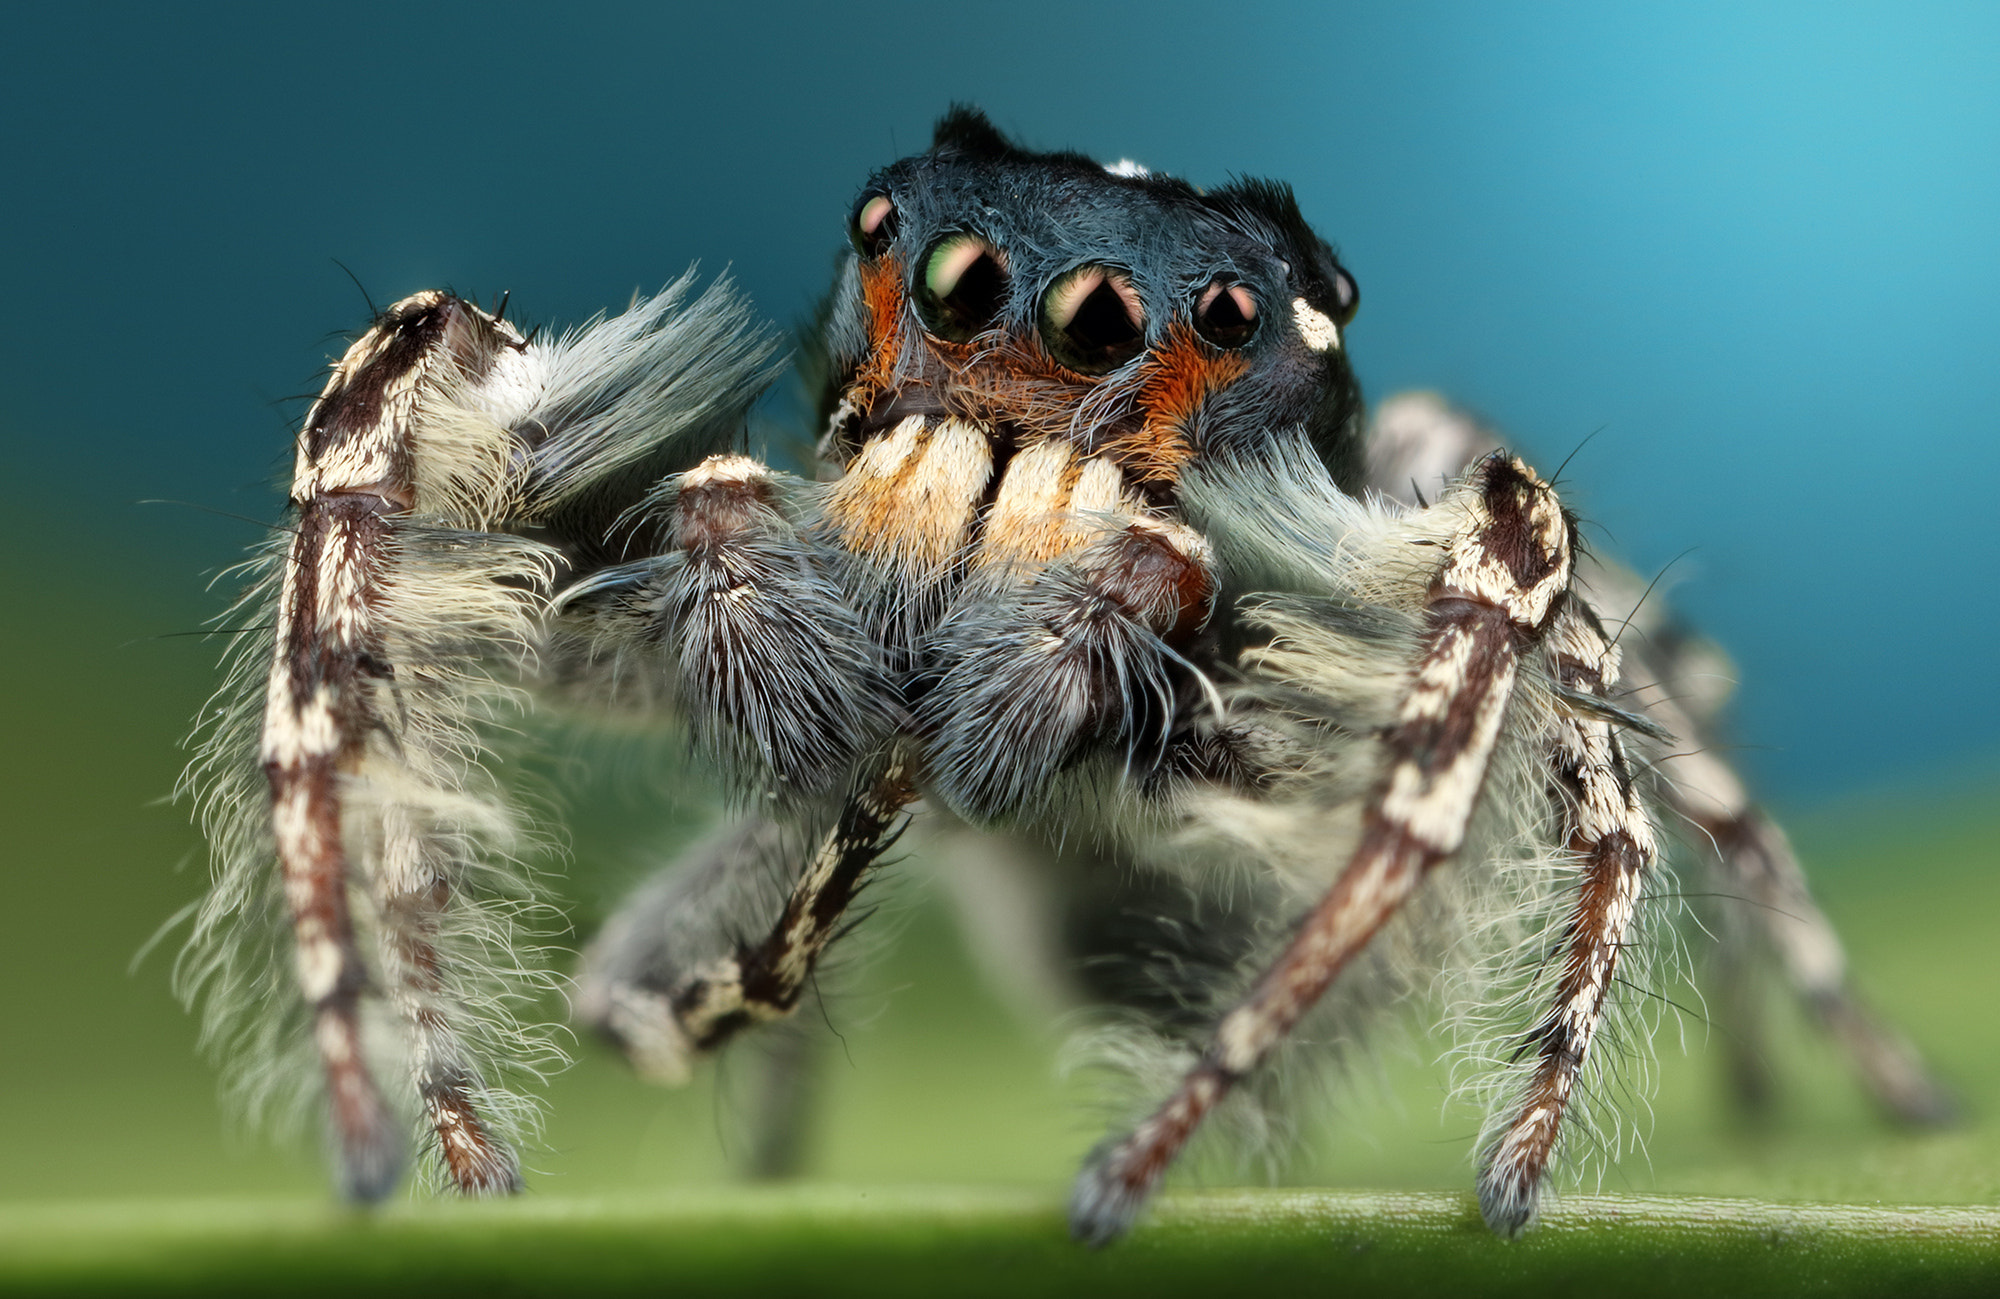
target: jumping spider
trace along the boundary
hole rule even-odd
[[[932,149],[879,172],[860,193],[814,358],[825,379],[819,482],[734,454],[748,405],[773,376],[773,345],[725,283],[690,301],[686,284],[552,341],[441,291],[392,305],[342,357],[298,437],[292,526],[258,559],[249,602],[272,607],[272,634],[238,654],[192,772],[219,865],[182,972],[249,1100],[273,1107],[287,1079],[322,1092],[343,1192],[373,1201],[397,1183],[410,1123],[444,1179],[463,1193],[514,1191],[531,1104],[502,1084],[559,1056],[514,1010],[547,983],[521,941],[540,903],[517,857],[522,829],[487,768],[486,735],[536,691],[677,725],[746,795],[738,824],[617,916],[586,957],[576,1007],[648,1073],[671,1079],[742,1031],[792,1014],[855,896],[920,802],[977,826],[1071,844],[1068,860],[1141,924],[1079,929],[1078,962],[1127,961],[1102,995],[1148,1014],[1185,1071],[1153,1111],[1090,1156],[1071,1199],[1074,1234],[1097,1245],[1123,1233],[1207,1114],[1256,1082],[1309,1011],[1339,1016],[1432,969],[1491,1115],[1476,1153],[1483,1214],[1505,1236],[1530,1227],[1550,1175],[1657,909],[1662,813],[1693,829],[1685,864],[1742,905],[1729,950],[1770,949],[1889,1110],[1935,1118],[1946,1102],[1911,1054],[1861,1012],[1783,836],[1701,741],[1713,721],[1696,640],[1619,634],[1641,600],[1628,575],[1581,553],[1575,524],[1546,480],[1435,399],[1392,402],[1369,429],[1345,348],[1358,288],[1283,185],[1245,180],[1207,191],[1133,166],[1021,149],[963,108],[940,122]],[[1189,909],[1221,870],[1235,880],[1228,905]]]

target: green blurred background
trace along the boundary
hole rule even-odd
[[[1829,1050],[1790,1020],[1776,1047],[1782,1104],[1762,1127],[1732,1116],[1699,1014],[1665,1037],[1649,1158],[1627,1158],[1605,1187],[1915,1201],[1992,1201],[2000,1188],[2000,926],[1996,538],[1985,496],[2000,473],[2000,316],[2000,16],[1976,4],[1763,6],[1147,5],[592,7],[564,17],[521,4],[310,9],[72,5],[12,13],[1,54],[0,467],[12,491],[0,529],[1,810],[10,826],[0,858],[0,1193],[11,1200],[323,1190],[319,1153],[230,1134],[167,978],[175,937],[132,964],[161,923],[202,891],[204,858],[173,789],[182,733],[214,681],[218,644],[194,634],[226,601],[203,586],[274,518],[297,404],[363,311],[338,257],[383,301],[432,283],[513,297],[526,320],[574,321],[700,259],[734,267],[769,315],[796,318],[821,288],[850,198],[869,170],[917,147],[946,101],[973,98],[1033,144],[1129,155],[1204,182],[1239,169],[1291,178],[1364,287],[1352,345],[1370,391],[1434,384],[1493,416],[1549,464],[1604,427],[1565,475],[1605,544],[1655,572],[1692,546],[1668,585],[1744,664],[1743,759],[1779,802],[1876,1003],[1924,1048],[1968,1106],[1961,1128],[1912,1138],[1878,1127]],[[890,889],[904,933],[829,1009],[845,1045],[827,1056],[812,1175],[858,1182],[1006,1182],[1058,1193],[1097,1131],[1054,1081],[1055,1031],[1014,1017],[975,979],[929,863],[912,859]],[[650,1090],[590,1043],[549,1090],[552,1115],[535,1194],[686,1184],[729,1176],[748,1062],[728,1060],[681,1093]],[[1387,1056],[1379,1079],[1339,1091],[1329,1129],[1294,1175],[1335,1185],[1464,1188],[1473,1119],[1440,1109],[1439,1073],[1421,1036]],[[599,769],[571,788],[576,936],[693,821],[661,806],[644,776]]]

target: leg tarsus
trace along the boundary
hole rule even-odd
[[[1728,1093],[1740,1114],[1757,1122],[1768,1118],[1776,1103],[1777,1081],[1769,1055],[1769,1015],[1765,997],[1767,968],[1741,940],[1724,933],[1720,949],[1711,962],[1713,991],[1708,998],[1721,1033]]]
[[[353,996],[329,998],[316,1011],[314,1034],[327,1079],[328,1121],[340,1195],[351,1203],[374,1204],[386,1198],[400,1180],[405,1160],[403,1137],[368,1069],[363,1055],[359,1019]]]
[[[1806,1000],[1822,1028],[1838,1043],[1883,1112],[1894,1121],[1912,1128],[1948,1126],[1961,1118],[1961,1106],[1951,1091],[1931,1075],[1912,1046],[1877,1018],[1847,988],[1831,994]]]
[[[435,1140],[434,1151],[451,1186],[462,1194],[477,1196],[515,1193],[522,1187],[518,1158],[509,1144],[480,1112],[475,1099],[483,1090],[462,1038],[462,1021],[469,1012],[447,985],[445,957],[438,947],[445,918],[453,901],[452,874],[439,859],[449,838],[424,831],[420,812],[393,806],[382,811],[383,840],[376,874],[378,943],[384,996],[402,1017],[418,1101]]]

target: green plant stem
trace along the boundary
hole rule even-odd
[[[8,1293],[285,1294],[420,1291],[425,1294],[978,1295],[1175,1295],[1424,1294],[1545,1296],[1598,1289],[1619,1299],[1658,1294],[1982,1294],[2000,1280],[2000,1209],[1876,1207],[1652,1196],[1568,1196],[1525,1241],[1508,1245],[1486,1233],[1468,1196],[1286,1190],[1169,1195],[1132,1238],[1096,1254],[1068,1242],[1057,1203],[1043,1195],[994,1190],[805,1188],[728,1189],[600,1199],[537,1197],[504,1204],[413,1204],[368,1215],[299,1200],[49,1205],[0,1209],[0,1289]]]

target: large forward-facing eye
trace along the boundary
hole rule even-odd
[[[1195,330],[1209,342],[1220,348],[1231,349],[1243,347],[1256,334],[1259,324],[1258,302],[1250,290],[1240,283],[1217,279],[1209,284],[1197,302],[1194,317]]]
[[[850,237],[857,251],[868,257],[876,257],[895,238],[899,224],[896,209],[889,195],[877,191],[871,191],[863,196],[856,206],[850,221]]]
[[[963,342],[996,326],[1007,299],[1009,281],[1005,255],[987,240],[967,232],[948,236],[934,246],[924,260],[915,300],[920,318],[928,332],[946,341]]]
[[[1088,265],[1076,268],[1057,279],[1044,296],[1040,322],[1043,341],[1051,355],[1064,366],[1085,374],[1104,374],[1130,361],[1145,348],[1145,310],[1127,272],[1114,267]]]

